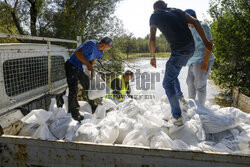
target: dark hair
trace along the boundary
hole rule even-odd
[[[101,39],[100,43],[110,44],[108,45],[112,46],[113,42],[113,40],[109,37],[105,37]]]
[[[124,76],[130,75],[134,75],[134,73],[132,71],[128,70],[126,72],[125,70]]]
[[[153,6],[154,10],[157,9],[165,8],[166,7],[166,3],[164,1],[160,0],[159,0],[155,2]]]
[[[192,17],[197,18],[196,13],[193,9],[186,9],[185,12],[192,16]]]

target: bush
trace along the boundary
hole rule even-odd
[[[219,85],[224,88],[228,88],[239,87],[241,91],[245,94],[249,96],[250,94],[250,75],[249,71],[250,67],[250,27],[249,29],[250,21],[250,5],[249,1],[241,0],[212,0],[210,4],[210,14],[213,19],[213,23],[211,25],[211,29],[215,46],[214,53],[216,57],[211,77],[214,79],[215,83]]]

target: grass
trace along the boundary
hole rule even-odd
[[[134,54],[129,54],[128,57],[128,59],[139,58],[146,57],[150,57],[150,53],[132,53]],[[158,57],[169,57],[170,56],[170,52],[158,52],[160,53],[155,53],[155,56]],[[127,57],[127,55],[125,54],[120,55],[122,56],[122,58],[126,59]]]

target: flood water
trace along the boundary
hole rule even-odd
[[[136,59],[127,60],[127,65],[125,66],[125,70],[131,69],[134,72],[136,72],[136,74],[133,78],[130,84],[131,86],[131,94],[138,95],[143,95],[145,99],[155,98],[157,100],[161,99],[161,97],[165,95],[165,91],[162,86],[162,82],[164,75],[165,69],[165,65],[168,59],[169,58],[157,58],[157,68],[152,67],[150,64],[150,58],[140,58]],[[209,80],[208,79],[207,90],[207,98],[206,105],[210,106],[216,104],[215,100],[215,96],[219,96],[218,95],[221,91],[219,87],[213,84],[213,81]],[[188,71],[188,67],[186,66],[187,67],[183,67],[178,78],[179,78],[180,83],[183,94],[184,92],[184,97],[188,97],[188,87],[187,89],[186,79]]]

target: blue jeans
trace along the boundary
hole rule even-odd
[[[181,111],[179,103],[179,99],[184,96],[181,90],[180,85],[178,78],[178,76],[182,68],[182,66],[185,66],[190,57],[194,54],[194,44],[192,43],[178,50],[172,51],[169,59],[166,64],[165,75],[163,81],[163,87],[165,90],[167,96],[170,103],[171,109],[172,114],[175,119],[177,119],[181,117]]]

